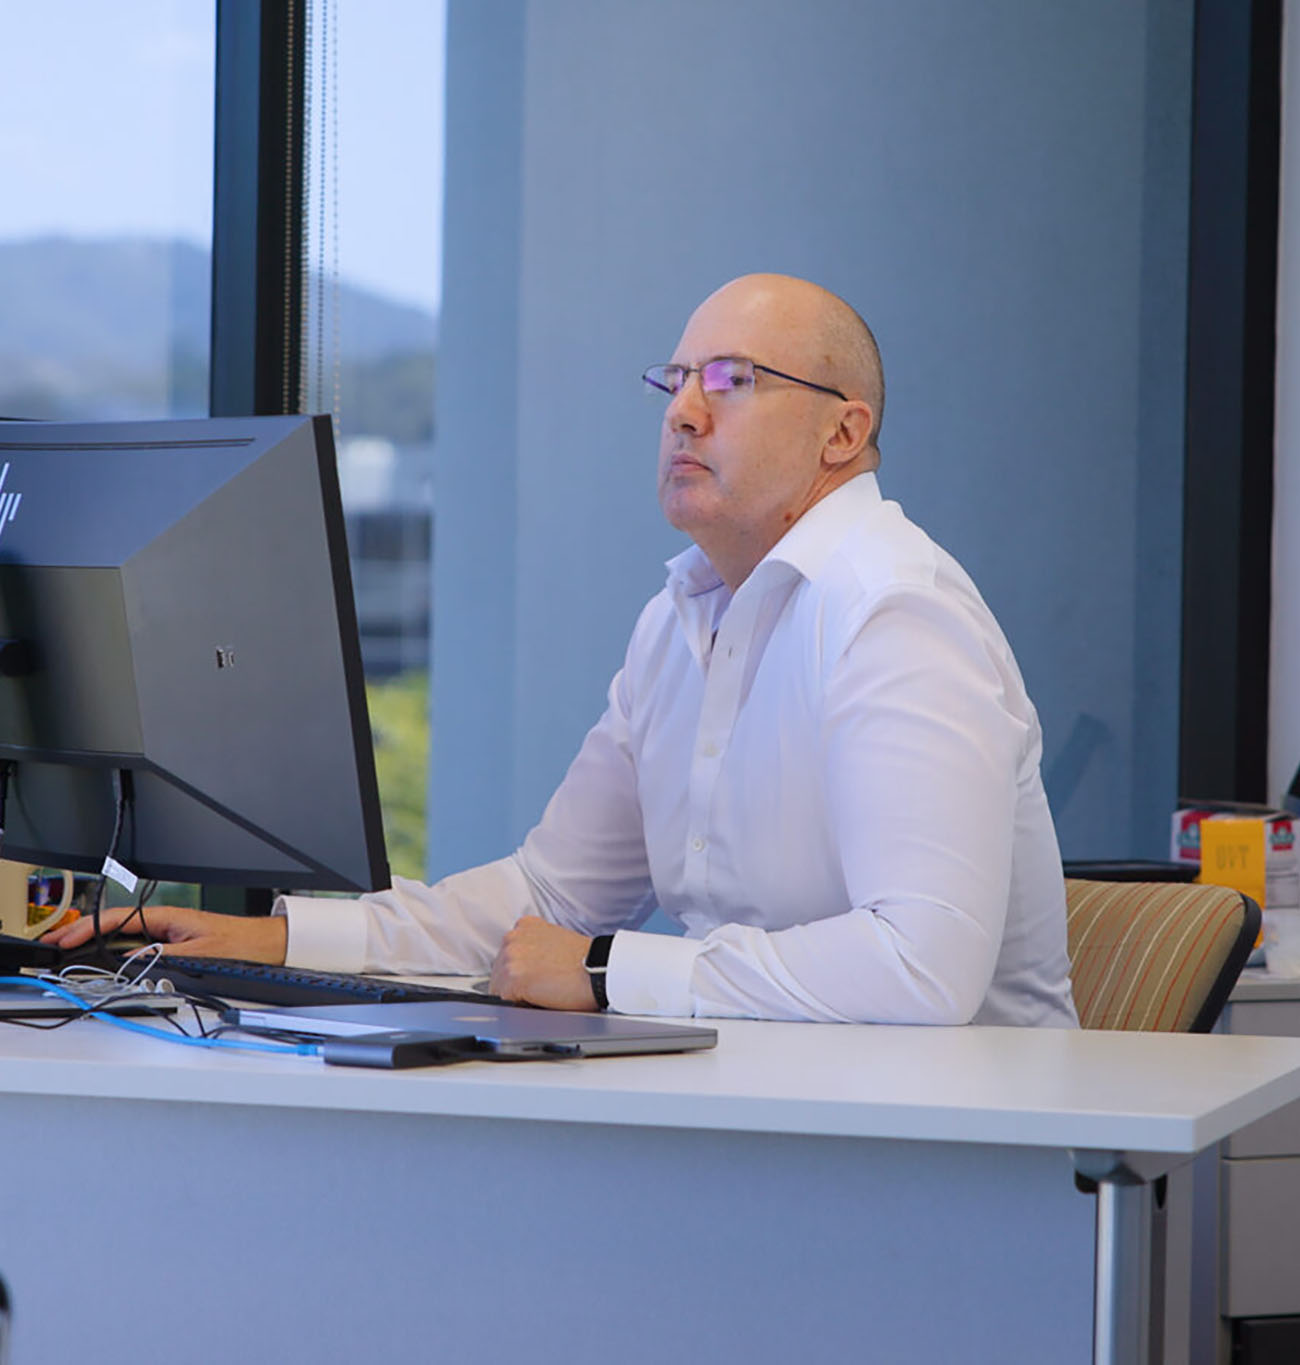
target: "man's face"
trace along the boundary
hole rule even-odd
[[[821,494],[821,450],[834,428],[840,406],[834,398],[759,372],[752,391],[705,394],[695,373],[669,403],[662,423],[658,474],[660,503],[668,522],[694,539],[734,588],[729,566],[742,565],[745,574]],[[722,356],[738,356],[823,383],[826,359],[817,355],[812,340],[817,334],[806,299],[785,296],[780,289],[741,279],[710,297],[692,316],[671,360],[689,368]]]

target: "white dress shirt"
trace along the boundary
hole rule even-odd
[[[530,913],[589,935],[616,932],[606,982],[611,1008],[630,1013],[937,1024],[979,1023],[1072,1026],[1062,866],[1040,774],[1041,730],[1008,643],[961,566],[879,494],[876,477],[866,473],[813,505],[732,595],[697,547],[670,561],[667,587],[643,609],[607,704],[543,815],[515,855],[427,886],[398,878],[391,890],[347,902],[285,897],[289,962],[337,971],[485,972],[514,920]],[[685,930],[685,938],[636,931],[657,905]]]

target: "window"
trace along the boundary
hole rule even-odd
[[[430,569],[434,518],[432,463],[438,308],[440,304],[444,5],[426,0],[397,0],[376,8],[348,0],[313,0],[308,24],[307,215],[307,322],[302,385],[306,410],[333,413],[389,855],[394,872],[419,879],[425,872],[425,816],[429,738]]]
[[[110,6],[54,0],[49,5],[12,7],[5,15],[5,42],[0,47],[0,124],[5,130],[0,218],[0,414],[36,418],[188,416],[207,412],[213,154],[214,5],[186,0],[122,0]]]
[[[0,56],[0,125],[6,129],[0,174],[0,415],[50,419],[202,417],[209,409],[216,0],[124,0],[107,7],[84,0],[53,0],[7,14]],[[379,8],[350,0],[310,0],[307,23],[307,226],[302,407],[334,416],[390,859],[395,873],[424,876],[427,769],[435,358],[440,303],[444,7],[442,0],[392,0]]]

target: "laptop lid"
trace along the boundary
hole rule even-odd
[[[421,1032],[473,1036],[494,1055],[504,1058],[554,1055],[557,1049],[595,1055],[683,1051],[714,1047],[717,1040],[717,1030],[703,1026],[661,1023],[606,1014],[564,1012],[477,1002],[420,1001],[412,1002],[340,1004],[299,1007],[232,1007],[224,1017],[240,1026],[259,1030],[276,1029],[322,1036],[351,1035],[381,1031]]]

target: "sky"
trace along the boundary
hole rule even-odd
[[[4,44],[0,46],[0,241],[55,234],[83,238],[129,235],[177,236],[204,246],[210,245],[215,4],[210,0],[97,0],[0,0]],[[337,26],[338,250],[341,277],[389,297],[437,311],[440,298],[445,0],[327,0]],[[314,0],[314,24],[321,29],[323,0]],[[325,205],[334,203],[333,185],[326,182]]]

